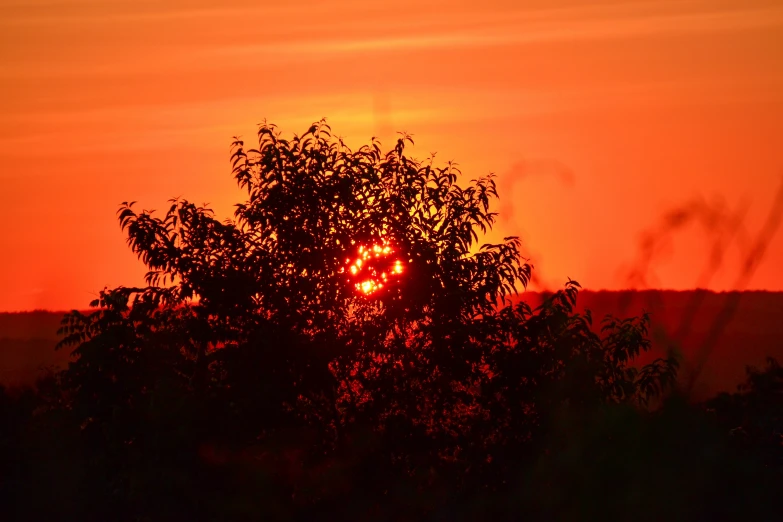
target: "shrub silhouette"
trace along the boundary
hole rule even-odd
[[[116,514],[119,508],[130,519],[173,516],[190,518],[321,516],[357,518],[456,517],[452,510],[469,499],[491,498],[519,484],[520,470],[557,450],[551,439],[564,414],[611,406],[643,407],[675,379],[677,360],[663,358],[637,370],[633,358],[650,347],[647,316],[627,319],[606,318],[595,328],[591,316],[574,313],[579,284],[572,280],[535,310],[507,298],[527,285],[531,273],[517,237],[478,246],[479,236],[492,228],[496,215],[489,208],[497,195],[492,175],[459,186],[457,165],[436,166],[432,157],[423,162],[406,156],[407,135],[384,155],[377,141],[351,151],[323,120],[289,141],[272,125],[260,125],[257,148],[249,149],[237,138],[232,149],[233,175],[248,199],[237,205],[233,219],[219,221],[210,209],[175,199],[162,217],[124,202],[117,213],[130,247],[148,267],[145,287],[104,289],[88,313],[72,312],[63,319],[61,347],[71,348],[74,360],[59,377],[59,394],[49,410],[65,409],[88,449],[90,474],[102,477],[95,513]],[[266,496],[255,500],[251,491],[263,491]]]

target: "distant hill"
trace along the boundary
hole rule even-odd
[[[581,291],[577,303],[577,311],[591,310],[595,326],[600,327],[600,320],[608,313],[621,317],[636,316],[647,310],[651,316],[651,336],[653,340],[653,351],[640,361],[647,362],[656,357],[665,356],[668,346],[675,345],[680,349],[683,359],[680,373],[681,383],[685,384],[689,375],[701,364],[701,368],[691,390],[691,397],[696,400],[704,399],[721,391],[736,391],[736,385],[744,380],[746,365],[762,366],[767,356],[773,356],[783,363],[783,292],[767,292],[763,291],[733,292],[647,290],[643,291]],[[540,304],[544,295],[537,293],[525,293],[519,297],[533,306]],[[713,334],[716,338],[713,342],[709,342]]]
[[[54,347],[59,339],[56,333],[65,312],[34,311],[28,312],[0,313],[0,384],[15,386],[31,384],[45,371],[45,367],[63,368],[68,364],[69,356],[67,351],[55,351]]]
[[[642,361],[666,354],[666,347],[673,343],[679,346],[684,358],[681,374],[684,380],[699,363],[704,362],[692,389],[692,399],[702,399],[721,391],[732,391],[744,378],[746,365],[763,365],[766,356],[772,356],[783,362],[783,292],[764,292],[718,293],[698,290],[690,291],[651,290],[647,291],[580,291],[577,311],[591,310],[596,326],[600,326],[600,319],[608,313],[623,317],[638,315],[644,310],[651,313],[654,352]],[[0,383],[15,385],[32,384],[45,367],[65,367],[69,359],[67,351],[55,352],[53,348],[58,339],[56,334],[63,312],[36,311],[17,313],[0,313]],[[528,291],[519,297],[533,306],[539,305],[545,295]],[[715,342],[704,345],[712,333],[717,335]],[[730,315],[725,308],[735,301],[736,306]]]

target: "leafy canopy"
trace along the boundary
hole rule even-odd
[[[411,455],[428,455],[426,462],[451,462],[460,469],[498,469],[496,462],[512,463],[525,449],[546,442],[542,437],[561,405],[592,405],[610,402],[645,403],[674,379],[677,361],[660,359],[637,371],[632,359],[650,347],[647,333],[648,317],[621,320],[608,317],[596,333],[590,315],[574,312],[579,284],[573,281],[538,308],[508,301],[509,295],[528,284],[531,268],[521,255],[519,239],[511,236],[499,244],[478,245],[479,233],[486,233],[496,221],[489,202],[498,196],[492,175],[459,186],[456,164],[437,167],[432,157],[421,162],[404,154],[411,138],[405,135],[384,155],[377,140],[356,150],[351,149],[321,120],[301,135],[285,140],[273,124],[260,125],[257,148],[248,149],[240,138],[232,144],[233,175],[248,199],[237,205],[233,219],[219,221],[210,209],[175,199],[162,217],[124,202],[117,214],[131,249],[148,267],[145,287],[104,290],[90,314],[72,313],[64,319],[62,346],[73,346],[76,359],[66,373],[76,409],[101,434],[109,423],[126,443],[142,436],[133,422],[118,423],[117,418],[139,418],[163,387],[194,399],[236,437],[252,440],[295,419],[317,426],[334,446],[345,428],[359,423],[383,435],[390,459],[405,467],[417,466]],[[383,287],[366,288],[358,278],[370,273]]]

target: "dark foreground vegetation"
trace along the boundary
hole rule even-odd
[[[746,387],[697,405],[684,401],[673,386],[679,365],[674,354],[640,366],[635,360],[650,349],[648,316],[596,319],[575,309],[579,285],[572,281],[537,308],[507,300],[531,275],[516,238],[473,248],[495,220],[489,204],[496,194],[491,176],[458,187],[456,167],[405,157],[406,137],[385,155],[376,142],[352,152],[321,122],[293,140],[283,140],[272,125],[259,128],[259,148],[249,150],[237,139],[233,151],[234,176],[248,197],[229,222],[216,219],[210,210],[177,199],[162,217],[123,204],[118,215],[132,249],[149,268],[145,287],[105,289],[89,313],[73,312],[63,319],[61,349],[73,351],[69,368],[40,381],[34,390],[2,390],[0,401],[0,509],[12,520],[780,520],[778,496],[783,484],[783,371],[772,359],[764,369],[749,372]]]

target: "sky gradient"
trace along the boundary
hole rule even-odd
[[[630,2],[557,0],[458,2],[265,2],[0,0],[0,301],[0,310],[83,308],[104,286],[141,284],[145,269],[126,246],[115,216],[120,201],[137,200],[142,207],[163,209],[171,196],[209,204],[223,219],[243,197],[230,174],[229,147],[234,134],[253,142],[257,123],[266,118],[290,135],[324,116],[349,145],[360,146],[376,134],[390,148],[399,130],[414,134],[413,156],[457,160],[467,180],[492,172],[498,174],[501,216],[490,240],[519,234],[534,265],[538,287],[558,287],[570,277],[593,289],[637,287],[783,290],[783,233],[775,235],[751,278],[737,279],[744,253],[765,222],[783,178],[783,5],[779,1],[717,0]],[[657,228],[667,211],[683,206],[733,212],[744,208],[744,232],[726,250],[721,269],[705,279],[711,232],[694,224],[661,245],[646,280],[629,279],[629,270],[637,264],[643,232]]]

